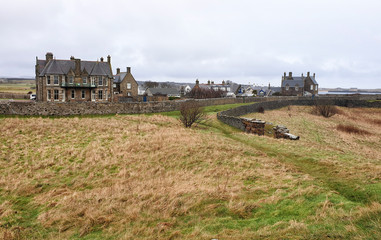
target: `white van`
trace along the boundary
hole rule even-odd
[[[30,100],[36,100],[36,94],[30,94]]]

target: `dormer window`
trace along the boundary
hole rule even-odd
[[[72,84],[73,84],[74,81],[74,77],[73,76],[69,76],[69,83]]]
[[[99,76],[98,79],[98,84],[99,86],[103,86],[103,81],[101,76]]]
[[[87,77],[82,77],[82,80],[83,84],[87,84]]]
[[[299,91],[299,86],[297,85],[295,85],[295,91]]]
[[[290,90],[289,89],[289,85],[287,83],[286,87],[286,91]]]

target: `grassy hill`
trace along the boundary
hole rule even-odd
[[[51,118],[32,117],[28,118],[0,117],[0,236],[6,239],[209,239],[381,239],[381,109],[354,109],[340,108],[340,113],[328,119],[310,114],[310,107],[291,107],[248,116],[287,126],[292,133],[302,137],[298,142],[246,134],[216,121],[215,113],[237,105],[207,106],[208,120],[191,129],[185,129],[177,120],[178,112],[147,115],[124,115],[91,117]],[[356,133],[351,133],[349,126],[362,130]]]

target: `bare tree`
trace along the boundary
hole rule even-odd
[[[320,115],[324,117],[328,118],[338,113],[339,113],[339,111],[336,106],[333,105],[328,103],[324,103],[322,102],[316,101],[314,106],[312,110],[312,113],[316,115]]]
[[[174,87],[174,85],[168,82],[162,82],[161,84],[160,82],[160,87],[163,88],[170,88]]]
[[[202,107],[201,106],[198,102],[194,100],[190,100],[190,101],[183,102],[180,106],[180,120],[183,124],[185,127],[189,127],[190,128],[194,123],[198,123],[201,121],[205,118],[205,114]]]
[[[145,82],[144,82],[143,86],[146,88],[156,88],[160,85],[158,84],[160,83],[151,81],[147,81]]]

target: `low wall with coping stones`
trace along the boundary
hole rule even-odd
[[[0,115],[59,116],[77,115],[120,114],[146,113],[171,111],[178,110],[182,102],[187,100],[178,100],[176,101],[152,102],[132,102],[120,103],[108,102],[102,103],[84,102],[80,103],[70,102],[12,102],[8,101],[0,102]],[[262,106],[266,110],[274,109],[290,105],[311,105],[313,102],[311,97],[270,97],[266,98],[262,97],[232,98],[204,99],[197,100],[201,106],[205,106],[229,104],[257,102],[257,103],[236,108],[224,112],[218,119],[223,119],[223,115],[230,116],[238,116],[257,111],[258,107]],[[317,97],[314,99],[323,99],[327,101],[333,101],[342,106],[362,107],[370,103],[364,100],[373,100],[381,99],[381,95],[358,95],[349,97],[345,96],[336,97],[338,96]],[[365,103],[358,101],[363,99]],[[225,121],[235,121],[231,119]],[[381,102],[373,102],[376,104]]]

